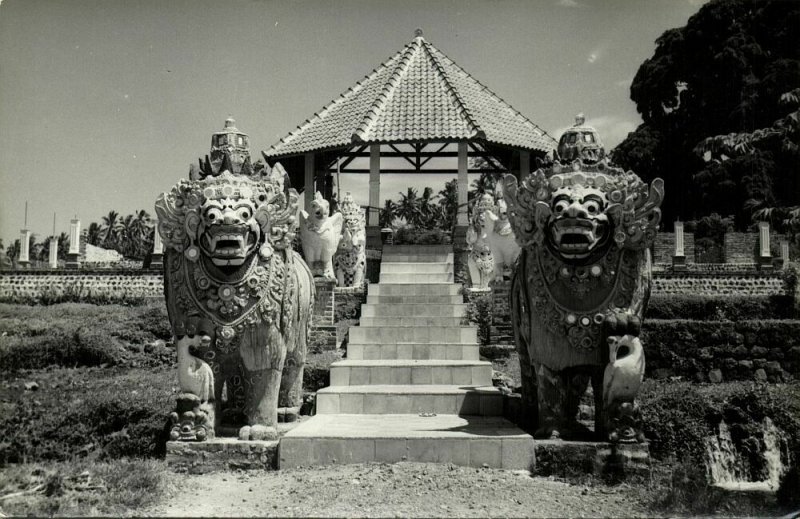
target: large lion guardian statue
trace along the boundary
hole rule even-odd
[[[191,180],[182,180],[169,192],[159,195],[155,208],[159,218],[158,230],[165,245],[165,292],[170,322],[178,352],[180,393],[171,436],[173,440],[202,440],[226,430],[244,439],[275,439],[279,416],[288,422],[296,419],[302,400],[302,382],[308,329],[315,290],[309,268],[290,245],[296,232],[297,192],[284,189],[283,172],[279,165],[254,171],[247,164],[242,173],[233,174],[227,158],[219,168],[193,171]]]
[[[634,399],[644,372],[644,356],[638,335],[651,286],[651,262],[650,251],[660,219],[660,207],[663,197],[663,181],[655,178],[649,186],[633,173],[609,166],[606,162],[587,163],[579,159],[567,165],[558,163],[530,174],[520,185],[512,174],[505,177],[504,188],[515,237],[522,249],[512,281],[512,319],[522,370],[524,404],[536,423],[536,436],[548,438],[581,438],[587,432],[576,420],[579,401],[591,380],[595,402],[595,434],[601,438],[616,441],[635,441],[642,438],[636,427]]]

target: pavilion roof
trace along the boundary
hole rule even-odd
[[[401,50],[267,150],[264,154],[271,159],[310,152],[370,143],[477,140],[519,149],[546,152],[556,148],[557,142],[543,130],[504,101],[422,37],[421,31],[417,31],[417,36]]]

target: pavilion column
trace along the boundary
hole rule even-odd
[[[370,166],[369,181],[369,205],[367,223],[367,248],[372,249],[381,250],[382,246],[379,221],[380,209],[380,167],[381,163],[380,152],[381,154],[380,144],[370,144],[370,157],[369,162]]]
[[[468,159],[467,142],[458,142],[458,176],[457,180],[458,204],[456,222],[453,239],[454,251],[455,273],[455,281],[460,284],[469,280],[468,276],[466,272],[467,266],[468,249],[466,240],[466,236],[468,227],[468,190],[469,186],[468,175]]]
[[[519,153],[519,164],[520,162],[519,171],[519,180],[524,180],[531,171],[530,164],[530,152],[521,150]]]
[[[314,181],[315,172],[314,167],[315,160],[314,153],[305,153],[304,182],[304,210],[309,212],[315,194]]]

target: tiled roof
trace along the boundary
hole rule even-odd
[[[419,35],[400,51],[265,152],[268,157],[276,158],[308,152],[363,143],[384,143],[418,141],[482,140],[515,148],[546,152],[556,148],[557,141],[513,108]]]

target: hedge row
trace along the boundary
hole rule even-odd
[[[800,310],[791,296],[728,296],[720,297],[696,295],[676,296],[659,295],[651,298],[647,309],[646,318],[655,319],[729,320],[734,321],[760,319],[791,319],[800,317]]]

